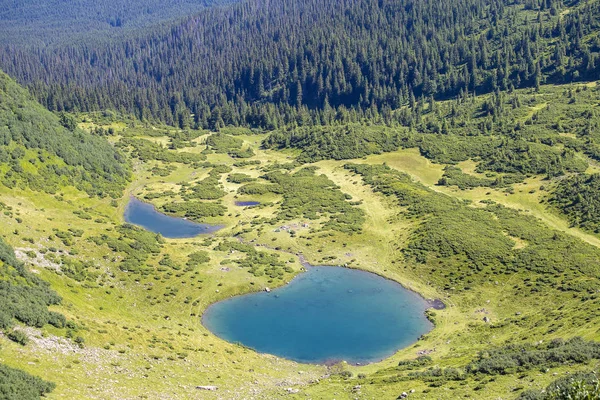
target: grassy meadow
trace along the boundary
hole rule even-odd
[[[542,389],[555,380],[578,371],[599,370],[599,359],[547,364],[513,369],[505,373],[460,373],[460,378],[435,379],[415,372],[463,370],[483,352],[512,343],[539,345],[561,338],[600,339],[598,293],[591,288],[598,283],[598,265],[593,264],[600,253],[600,235],[574,226],[545,200],[553,180],[535,173],[510,187],[478,187],[467,189],[438,184],[448,164],[431,161],[416,146],[349,160],[320,160],[303,164],[296,162],[300,149],[271,149],[260,146],[268,134],[232,129],[218,134],[201,131],[185,134],[172,128],[145,126],[134,121],[117,122],[88,114],[81,128],[114,130],[108,139],[130,157],[134,175],[121,198],[96,198],[66,185],[56,194],[0,186],[0,234],[32,272],[46,280],[64,301],[53,308],[75,323],[70,327],[23,328],[31,340],[25,347],[0,336],[0,362],[56,383],[48,399],[245,399],[303,398],[320,399],[392,399],[407,391],[414,399],[515,398],[526,389]],[[329,366],[299,364],[223,341],[202,327],[201,315],[209,304],[232,296],[286,284],[303,269],[299,254],[312,265],[339,265],[366,270],[394,280],[428,299],[441,299],[447,308],[427,311],[436,327],[414,344],[377,363],[361,366],[341,364]],[[123,213],[130,196],[135,196],[170,214],[225,226],[217,234],[186,239],[164,239],[124,225]],[[446,254],[428,255],[426,245],[454,240],[465,248]],[[552,240],[587,257],[564,260],[542,242]],[[451,164],[470,176],[485,178],[474,159]],[[532,265],[547,260],[549,265],[567,265],[564,270],[516,268],[518,262]],[[522,117],[525,121],[545,107],[545,103],[533,105]],[[256,264],[256,252],[271,254],[269,264]],[[257,207],[238,207],[235,201],[261,201]],[[405,364],[424,355],[430,357],[421,365]],[[495,254],[504,249],[515,259],[506,260]],[[210,384],[219,387],[213,392],[196,388]],[[215,215],[202,215],[203,208],[215,209]],[[192,203],[195,209],[171,206]],[[422,202],[430,209],[414,210]],[[200,253],[199,262],[189,255]],[[590,163],[590,173],[599,169]],[[238,249],[230,243],[246,244]]]

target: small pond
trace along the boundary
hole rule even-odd
[[[140,226],[152,232],[158,233],[167,238],[188,238],[196,236],[200,234],[207,234],[212,233],[222,228],[224,226],[198,223],[179,218],[168,216],[157,211],[151,204],[145,203],[133,197],[132,196],[125,210],[124,217],[126,222]]]
[[[424,312],[429,306],[425,300],[415,293],[404,288],[397,283],[368,272],[339,267],[320,267],[309,268],[285,286],[269,292],[253,293],[228,299],[211,305],[203,315],[203,323],[211,332],[230,342],[238,342],[259,352],[267,353],[304,363],[329,363],[344,360],[350,363],[367,363],[381,360],[395,353],[398,349],[411,345],[423,334],[431,330],[433,326],[425,316]]]
[[[260,204],[260,202],[254,201],[236,201],[235,204],[236,206],[247,207],[251,207],[256,206]]]

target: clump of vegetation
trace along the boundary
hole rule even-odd
[[[572,400],[594,400],[600,398],[600,381],[595,373],[577,372],[553,381],[545,390],[527,390],[521,393],[517,400],[563,400],[567,399]]]
[[[23,346],[25,346],[29,341],[29,339],[27,335],[23,332],[19,330],[13,330],[7,334],[7,336],[10,340]]]
[[[297,161],[302,163],[313,162],[325,159],[337,159],[335,160],[358,158],[371,154],[377,154],[397,150],[406,136],[406,131],[399,129],[395,130],[380,126],[342,125],[331,126],[288,128],[273,132],[263,141],[263,146],[267,148],[294,148],[303,150]]]
[[[254,156],[254,153],[250,147],[243,149],[243,141],[238,138],[221,133],[216,133],[208,136],[206,143],[215,153],[222,153],[227,154],[234,158],[248,158]]]
[[[316,175],[317,167],[305,167],[294,173],[275,171],[270,172],[260,177],[270,183],[266,184],[253,182],[240,187],[238,191],[241,194],[255,195],[269,193],[277,193],[283,196],[278,214],[273,222],[290,220],[300,218],[315,220],[326,218],[322,225],[322,230],[333,230],[350,234],[360,232],[365,219],[363,211],[349,202],[346,195],[325,175]]]
[[[387,370],[397,374],[390,377],[384,378],[384,382],[390,383],[414,379],[423,380],[433,386],[439,386],[450,381],[463,381],[469,378],[477,378],[483,376],[503,375],[523,372],[533,369],[546,369],[563,365],[581,365],[593,360],[600,359],[600,343],[584,340],[580,338],[573,338],[568,340],[556,339],[546,344],[527,344],[519,345],[513,344],[502,347],[492,348],[479,352],[477,359],[465,366],[457,368],[453,367],[448,368],[432,367],[421,370],[431,364],[431,359],[420,357],[415,360],[410,360],[400,363],[398,367]],[[548,394],[556,391],[564,386],[566,380],[562,379],[549,386]],[[522,399],[554,399],[554,397],[519,397]],[[398,373],[406,370],[412,371],[406,374]],[[535,393],[528,391],[530,396]],[[422,369],[419,371],[413,371],[415,369]]]
[[[197,251],[189,254],[188,256],[188,260],[186,264],[188,268],[194,268],[200,265],[206,264],[210,261],[210,257],[208,252],[201,250],[202,251]]]
[[[176,162],[186,164],[199,163],[205,160],[206,156],[202,154],[185,152],[178,152],[170,150],[157,143],[155,143],[149,140],[140,138],[130,138],[124,137],[117,144],[118,147],[122,149],[130,149],[132,156],[143,161],[155,160],[170,163]]]
[[[166,135],[170,137],[169,148],[173,150],[189,147],[195,147],[196,143],[192,141],[202,135],[205,131],[197,130],[192,130],[187,129],[183,130],[171,130],[166,132]]]
[[[253,182],[242,186],[238,190],[238,194],[249,195],[263,195],[269,193],[282,194],[282,188],[278,185],[272,184],[268,184]]]
[[[479,353],[478,358],[466,367],[466,371],[471,374],[482,374],[493,375],[514,373],[538,367],[548,368],[561,365],[576,364],[583,364],[594,359],[600,359],[600,343],[584,340],[580,338],[574,338],[569,340],[556,339],[544,344],[535,346],[512,344],[504,347],[486,350]]]
[[[596,233],[600,233],[600,174],[594,174],[590,175],[580,175],[568,177],[559,181],[555,188],[550,195],[549,202],[567,216],[572,224]]]
[[[42,396],[51,392],[56,386],[54,383],[48,382],[22,371],[0,364],[0,398],[10,400],[14,399],[25,400],[37,400]]]
[[[66,276],[79,282],[89,281],[90,282],[95,282],[99,275],[99,272],[94,272],[97,268],[93,262],[72,257],[69,257],[62,255],[59,260],[61,265],[61,270]]]
[[[125,256],[119,264],[119,268],[123,271],[134,273],[140,273],[147,269],[146,262],[151,256],[160,254],[163,242],[161,235],[150,232],[130,224],[125,224],[118,227],[116,230],[119,235],[118,237],[106,234],[96,237],[91,237],[89,240],[99,245],[106,244],[112,251],[124,254]]]
[[[228,182],[240,184],[245,183],[251,182],[255,181],[255,179],[248,175],[243,173],[233,173],[228,175],[227,180]]]
[[[252,166],[257,166],[261,164],[261,161],[259,160],[242,160],[240,161],[235,161],[233,164],[234,167],[243,168],[243,167]]]
[[[219,168],[213,168],[209,173],[208,177],[189,187],[182,187],[180,193],[183,198],[187,200],[195,199],[208,200],[213,200],[221,198],[227,194],[221,187],[219,180],[222,174],[229,171],[229,167],[223,172],[223,167]]]
[[[403,360],[398,363],[398,367],[402,369],[415,369],[424,367],[431,364],[433,360],[432,359],[431,357],[427,355],[423,355],[411,360]]]
[[[223,241],[213,249],[217,251],[227,252],[231,254],[237,252],[242,253],[246,256],[241,259],[232,259],[232,262],[243,268],[247,268],[253,275],[258,277],[265,275],[273,279],[283,279],[285,273],[291,273],[292,269],[288,266],[286,266],[284,261],[280,260],[279,254],[256,250],[254,246],[234,241]]]
[[[453,166],[446,166],[444,169],[444,173],[437,184],[444,186],[456,186],[462,190],[475,188],[478,187],[503,187],[524,181],[525,176],[521,174],[506,174],[498,175],[494,178],[484,178],[464,173],[460,168]]]
[[[150,170],[153,176],[158,176],[165,177],[169,175],[174,171],[176,170],[176,167],[172,165],[167,164],[165,167],[155,166]]]
[[[208,217],[216,217],[225,215],[227,208],[221,204],[208,202],[194,201],[189,201],[185,202],[176,202],[168,203],[162,206],[161,210],[168,214],[176,216],[188,218],[199,222]]]
[[[444,168],[444,174],[437,183],[438,185],[447,186],[456,186],[462,190],[480,187],[488,187],[495,186],[495,180],[492,179],[482,178],[464,173],[460,168],[452,166],[448,166]]]
[[[0,329],[8,329],[17,321],[30,326],[41,327],[47,324],[51,324],[57,327],[63,327],[66,321],[64,315],[48,310],[48,306],[60,304],[61,299],[49,286],[45,281],[27,271],[22,263],[18,262],[12,249],[0,237],[0,299]]]

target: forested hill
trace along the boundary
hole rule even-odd
[[[131,38],[109,44],[89,42],[50,50],[5,46],[0,52],[0,65],[20,82],[28,86],[43,104],[52,110],[97,110],[110,108],[134,113],[141,119],[153,118],[185,127],[193,124],[213,128],[225,124],[273,128],[292,122],[307,124],[325,122],[344,114],[344,108],[352,108],[361,116],[369,117],[375,113],[391,115],[390,111],[404,104],[411,104],[421,96],[452,97],[466,91],[479,93],[595,78],[600,72],[600,5],[599,1],[521,0],[281,0],[274,2],[249,0],[224,7],[210,8],[166,30],[158,30],[141,38]]]
[[[92,135],[79,129],[72,117],[65,115],[58,116],[48,111],[33,99],[29,93],[0,70],[0,184],[10,188],[18,187],[55,193],[64,185],[74,186],[92,195],[103,196],[107,195],[120,196],[129,176],[129,172],[124,159],[104,138]]]
[[[207,7],[226,3],[230,0],[130,0],[126,1],[104,0],[48,0],[30,1],[0,0],[0,42],[21,45],[55,45],[102,37],[118,37],[124,34],[130,34],[135,30],[153,26],[162,22],[179,18],[199,11]]]

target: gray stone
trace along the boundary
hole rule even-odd
[[[197,386],[196,389],[203,390],[214,391],[218,390],[218,387],[216,386],[209,385],[205,386]]]

